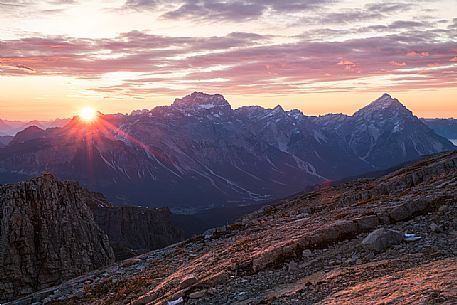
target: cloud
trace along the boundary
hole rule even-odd
[[[392,65],[400,67],[407,66],[406,62],[401,62],[393,61],[388,62]]]
[[[341,65],[353,65],[355,64],[351,61],[349,60],[341,60],[336,64]]]
[[[456,73],[455,60],[457,43],[453,37],[453,30],[446,27],[449,23],[443,25],[440,31],[434,31],[434,24],[417,21],[399,20],[382,26],[392,29],[395,34],[381,35],[368,27],[360,28],[364,35],[357,38],[358,28],[334,29],[321,28],[313,32],[317,35],[322,35],[322,39],[309,39],[308,35],[289,37],[280,37],[249,32],[235,32],[224,35],[209,37],[167,36],[138,31],[122,33],[112,38],[89,39],[60,36],[29,37],[9,40],[0,40],[0,72],[2,76],[17,75],[64,75],[77,78],[101,80],[111,73],[123,74],[114,85],[95,85],[91,89],[101,94],[138,97],[144,94],[183,92],[194,90],[223,91],[227,94],[293,93],[297,94],[314,90],[349,90],[346,83],[350,82],[357,83],[357,90],[369,90],[368,80],[376,78],[395,80],[395,85],[411,88],[454,86]],[[303,1],[291,1],[281,2],[272,0],[253,5],[268,6],[268,10],[293,11],[314,6],[312,1],[303,6]],[[385,14],[408,7],[390,4],[370,8]],[[130,5],[143,6],[164,5],[157,1],[129,1]],[[235,5],[226,10],[216,10],[226,18],[241,8]],[[242,5],[252,5],[254,1],[245,1]],[[338,39],[333,40],[325,39],[337,35]],[[255,16],[259,15],[253,11],[247,15]],[[426,27],[427,31],[414,29]]]
[[[422,57],[426,57],[430,55],[429,52],[424,51],[420,52],[412,51],[408,51],[406,54],[406,56],[411,57],[418,57],[416,56]]]
[[[415,6],[411,3],[407,3],[389,2],[380,2],[378,3],[372,3],[368,4],[365,6],[366,10],[370,11],[374,11],[380,14],[388,14],[407,11],[413,8]]]
[[[125,7],[137,10],[145,10],[162,8],[166,10],[162,17],[169,19],[176,19],[187,18],[212,21],[228,21],[239,22],[259,18],[268,12],[272,14],[279,13],[294,13],[306,11],[312,11],[323,6],[336,1],[330,0],[265,0],[261,1],[251,0],[175,0],[168,1],[156,0],[129,0],[125,2]]]
[[[22,65],[11,65],[6,62],[0,62],[0,73],[3,74],[3,73],[10,74],[26,74],[35,73],[36,71],[29,67]]]
[[[407,3],[370,3],[361,8],[343,9],[337,12],[332,12],[325,14],[318,18],[320,23],[327,24],[352,24],[356,22],[372,20],[380,20],[393,14],[397,14],[403,12],[409,11],[412,7],[412,5]],[[404,21],[400,21],[397,26],[401,25],[400,23]],[[410,21],[405,21],[407,23]]]

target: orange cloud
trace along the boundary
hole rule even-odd
[[[7,70],[5,71],[11,72],[15,71],[29,73],[33,73],[37,72],[33,69],[29,67],[22,65],[13,65],[7,64],[0,62],[0,71],[3,70]]]

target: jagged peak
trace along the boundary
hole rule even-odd
[[[390,110],[395,110],[403,113],[412,114],[412,112],[405,107],[399,100],[386,93],[384,94],[372,102],[368,105],[358,111],[353,115],[357,116],[361,115],[365,116],[371,113],[378,113],[379,111]]]
[[[172,106],[180,108],[192,108],[203,109],[222,108],[226,108],[231,109],[230,105],[224,97],[220,94],[209,94],[201,92],[193,92],[193,93],[184,97],[179,99],[175,99],[175,100]]]
[[[11,142],[13,143],[24,142],[29,140],[38,138],[42,137],[45,133],[45,132],[46,131],[39,127],[35,126],[30,126],[16,134]]]
[[[393,105],[399,105],[403,106],[403,105],[398,99],[394,98],[392,98],[392,96],[386,93],[384,93],[384,94],[369,104],[368,106],[379,108],[383,108],[382,109],[389,107]]]
[[[272,112],[279,113],[284,112],[284,110],[281,105],[278,104],[277,106],[273,108]]]

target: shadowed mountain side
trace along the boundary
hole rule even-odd
[[[109,237],[110,244],[113,248],[115,252],[117,260],[125,259],[134,255],[147,252],[151,250],[162,248],[176,242],[184,240],[184,231],[180,229],[172,223],[172,213],[167,209],[149,209],[137,207],[99,207],[94,210],[95,221],[99,226]]]

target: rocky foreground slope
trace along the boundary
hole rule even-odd
[[[457,304],[457,153],[446,153],[428,159],[375,180],[360,180],[334,186],[324,184],[317,191],[301,194],[260,210],[231,225],[207,232],[185,242],[139,256],[69,281],[58,287],[43,291],[10,304],[146,304],[393,304]]]

